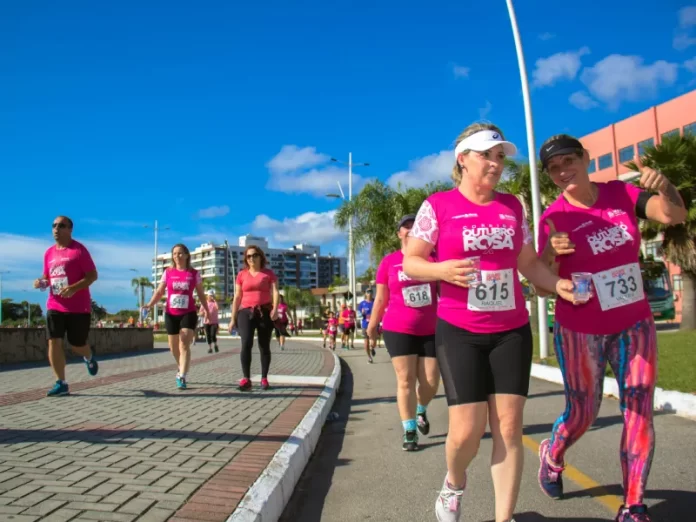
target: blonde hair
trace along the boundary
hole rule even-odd
[[[477,122],[470,125],[459,135],[455,141],[455,147],[462,141],[468,137],[480,131],[487,130],[491,130],[500,134],[501,138],[505,139],[502,131],[495,125],[491,123]],[[455,158],[455,164],[454,164],[451,178],[456,186],[459,186],[462,180],[462,167],[460,166],[457,158]],[[467,154],[471,151],[465,149],[462,153]]]

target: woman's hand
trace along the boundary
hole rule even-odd
[[[476,273],[477,269],[473,267],[474,263],[469,259],[465,259],[461,260],[449,260],[438,263],[438,268],[440,272],[439,279],[463,288],[469,288],[471,282],[475,280],[472,274]]]
[[[549,236],[546,247],[553,257],[572,254],[575,252],[575,244],[570,241],[568,234],[569,233],[557,231],[556,227],[551,219],[547,219],[546,222],[549,228]]]

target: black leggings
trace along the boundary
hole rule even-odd
[[[207,344],[217,344],[217,336],[218,324],[206,324],[204,325],[206,340]]]
[[[274,331],[274,324],[270,317],[270,309],[263,308],[259,309],[246,308],[239,310],[236,321],[242,344],[240,357],[244,377],[249,380],[252,357],[251,353],[254,340],[254,332],[258,332],[258,341],[261,357],[261,370],[262,378],[267,378],[271,360],[270,342]]]

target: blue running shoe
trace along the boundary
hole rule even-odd
[[[177,376],[176,379],[177,384],[177,388],[183,390],[187,389],[187,386],[185,377],[179,376]]]
[[[93,355],[92,357],[89,361],[85,361],[86,366],[89,374],[92,376],[96,376],[98,372],[99,368],[99,367],[98,363],[94,357]]]
[[[616,522],[651,522],[651,518],[645,505],[641,504],[639,505],[635,505],[628,507],[623,506],[620,508],[616,518]]]
[[[58,396],[69,395],[69,387],[67,383],[64,383],[58,380],[51,389],[47,392],[47,396]]]
[[[561,475],[564,469],[563,467],[553,467],[548,462],[548,457],[550,443],[550,439],[546,439],[541,443],[539,451],[540,465],[538,476],[538,481],[541,489],[546,495],[553,499],[563,499],[563,481]]]

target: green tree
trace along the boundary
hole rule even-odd
[[[154,286],[152,282],[146,277],[137,277],[132,279],[131,284],[134,289],[134,293],[139,297],[138,307],[139,307],[146,303],[145,298],[145,288],[153,288]]]
[[[357,280],[363,283],[368,285],[375,280],[376,275],[376,271],[374,267],[370,266],[364,271],[362,275],[357,277]]]
[[[296,287],[285,287],[283,290],[284,301],[288,307],[288,311],[291,319],[296,325],[297,321],[297,309],[304,309],[309,314],[310,314],[319,308],[319,302],[311,292],[310,290],[304,289],[300,289]]]
[[[684,224],[668,226],[646,221],[641,222],[642,237],[647,240],[654,240],[661,235],[662,239],[662,248],[665,259],[681,268],[683,285],[682,296],[682,317],[680,330],[692,330],[696,328],[696,209],[693,205],[693,193],[696,180],[696,136],[689,134],[665,138],[659,146],[646,148],[642,160],[644,165],[661,171],[680,192],[688,210],[688,217]],[[626,166],[632,170],[638,171],[636,164],[630,161]]]
[[[400,185],[395,188],[388,186],[382,181],[377,180],[367,184],[352,201],[344,201],[335,216],[335,225],[342,230],[347,230],[352,219],[353,227],[354,252],[359,252],[369,246],[371,263],[375,267],[386,254],[398,249],[400,245],[395,230],[399,220],[403,215],[416,213],[426,198],[434,193],[452,188],[451,183],[430,183],[422,187],[412,187],[406,188]]]
[[[107,315],[107,310],[103,307],[99,305],[96,301],[92,300],[91,303],[91,311],[93,319],[98,320],[104,319]]]

